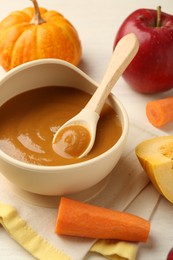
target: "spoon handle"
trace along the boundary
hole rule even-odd
[[[95,92],[85,107],[87,109],[92,110],[99,114],[100,114],[101,111],[106,99],[111,91],[111,90],[119,78],[123,73],[136,54],[137,52],[139,47],[139,43],[137,38],[134,34],[130,33],[123,37],[117,44],[110,62],[104,77],[100,85]]]

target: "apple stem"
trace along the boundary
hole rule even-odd
[[[161,6],[158,6],[157,9],[157,18],[156,27],[161,27]]]
[[[33,19],[31,20],[30,24],[33,24],[38,25],[46,22],[42,17],[40,11],[39,6],[36,0],[31,0],[33,3],[34,7],[34,11],[35,11]]]

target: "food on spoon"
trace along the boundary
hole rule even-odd
[[[136,154],[142,166],[155,187],[163,196],[171,202],[173,203],[173,136],[158,136],[160,137],[156,137],[149,140],[144,141],[137,145],[136,150]]]
[[[64,158],[73,158],[80,157],[80,155],[84,153],[84,152],[87,148],[90,142],[91,138],[91,136],[87,128],[81,125],[71,125],[67,127],[66,127],[60,131],[56,137],[54,142],[53,144],[53,148],[56,153]]]
[[[84,237],[88,238],[115,239],[130,241],[146,242],[148,238],[150,229],[150,223],[142,218],[128,213],[122,212],[117,211],[96,206],[62,197],[60,201],[56,225],[56,233],[60,235],[64,235]]]
[[[168,123],[173,121],[173,97],[169,97],[167,98],[161,99],[153,101],[148,102],[146,106],[146,114],[148,119],[153,126],[157,127],[161,127]]]
[[[23,63],[34,60],[38,59],[47,58],[55,58],[65,60],[75,65],[78,65],[80,61],[82,52],[80,40],[77,32],[72,24],[65,18],[59,13],[53,10],[49,11],[44,8],[39,8],[36,0],[30,0],[34,3],[34,8],[29,7],[24,9],[20,11],[15,11],[2,20],[0,24],[0,63],[5,70],[9,70]]]
[[[173,86],[173,42],[172,38],[173,32],[173,16],[169,14],[162,12],[160,7],[158,7],[158,10],[144,9],[139,9],[130,14],[124,21],[118,31],[115,39],[114,46],[115,47],[118,41],[125,35],[129,33],[133,33],[137,36],[140,43],[140,47],[137,54],[131,63],[126,70],[123,75],[124,78],[131,88],[138,92],[143,93],[153,93],[165,91],[171,89]]]

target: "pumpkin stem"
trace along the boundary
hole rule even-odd
[[[31,24],[33,24],[38,25],[46,22],[42,17],[40,11],[39,6],[36,0],[30,0],[33,2],[34,8],[35,11],[34,16],[30,23]]]

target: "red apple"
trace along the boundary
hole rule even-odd
[[[140,45],[139,51],[133,60],[124,73],[123,76],[126,82],[135,90],[141,93],[155,93],[165,91],[173,88],[173,16],[162,12],[160,6],[157,10],[145,9],[141,9],[137,10],[128,16],[121,26],[118,31],[115,39],[114,46],[115,47],[118,41],[125,35],[129,33],[135,33],[138,38]]]
[[[173,248],[172,248],[169,253],[167,257],[167,260],[173,260]]]

